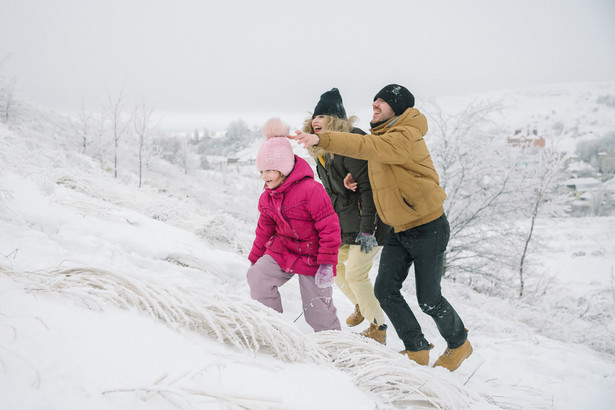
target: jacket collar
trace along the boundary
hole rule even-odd
[[[398,116],[392,118],[370,129],[370,133],[378,135],[387,132],[389,128],[396,125],[401,126],[410,126],[419,129],[424,136],[427,131],[427,122],[425,117],[418,109],[411,107],[406,110],[405,112]]]

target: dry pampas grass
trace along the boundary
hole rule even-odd
[[[180,328],[201,332],[246,351],[254,352],[267,347],[277,357],[286,361],[300,361],[307,360],[321,362],[325,360],[326,354],[313,343],[309,342],[299,330],[276,312],[257,302],[229,292],[222,292],[199,285],[199,289],[148,280],[147,282],[95,268],[69,268],[20,273],[6,271],[2,272],[21,283],[27,291],[38,293],[58,293],[77,301],[91,309],[102,311],[105,306],[115,306],[129,310],[136,310],[158,319],[174,328]]]
[[[214,337],[221,342],[228,343],[244,351],[253,352],[266,349],[281,360],[311,362],[323,365],[331,365],[349,375],[358,388],[375,396],[380,408],[430,408],[449,409],[489,407],[489,399],[447,380],[432,369],[416,365],[391,349],[353,333],[329,331],[306,336],[280,314],[242,295],[219,291],[199,284],[199,289],[151,280],[145,281],[94,268],[73,268],[21,273],[16,273],[0,267],[0,272],[20,283],[27,291],[40,294],[57,293],[76,301],[91,309],[103,311],[106,306],[114,306],[147,314],[174,328],[192,330]],[[213,398],[208,392],[179,387],[176,382],[166,386],[162,383],[156,386],[128,389],[160,394],[168,398],[168,394]],[[235,404],[249,405],[250,399],[237,397]],[[253,404],[256,408],[263,405],[256,400]]]

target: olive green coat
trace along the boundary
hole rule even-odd
[[[358,233],[365,233],[374,235],[379,246],[383,245],[384,237],[390,228],[381,221],[377,214],[373,199],[368,173],[368,161],[340,155],[333,155],[333,157],[327,156],[324,160],[324,164],[316,158],[316,168],[320,179],[331,199],[334,208],[339,217],[342,239],[342,244],[357,245],[356,238]],[[349,172],[357,183],[357,188],[355,192],[345,188],[343,180]],[[352,134],[366,135],[364,131],[354,128]]]
[[[318,146],[331,153],[367,160],[369,164],[369,176],[374,201],[378,214],[385,223],[392,226],[397,233],[432,221],[443,215],[443,203],[447,195],[439,184],[439,178],[423,137],[428,130],[426,117],[415,108],[409,108],[401,115],[371,129],[371,134],[361,135],[339,132],[324,132],[319,135],[320,139]]]

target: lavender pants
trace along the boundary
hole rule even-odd
[[[294,276],[298,277],[305,319],[315,332],[327,330],[342,330],[337,316],[337,312],[332,299],[332,287],[321,289],[316,285],[314,276],[288,273],[281,269],[272,256],[266,254],[257,261],[247,272],[247,280],[250,287],[250,294],[252,298],[281,313],[283,312],[281,297],[278,288],[284,284]]]

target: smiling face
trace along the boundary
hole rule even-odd
[[[280,186],[284,181],[286,177],[276,170],[265,170],[260,172],[261,178],[269,189],[274,189]]]
[[[371,122],[375,124],[380,123],[386,121],[391,118],[392,118],[396,115],[394,111],[388,103],[381,98],[377,98],[372,104],[373,112],[373,116]]]
[[[312,120],[312,126],[314,130],[317,134],[320,132],[325,130],[328,120],[326,115],[316,115]]]

